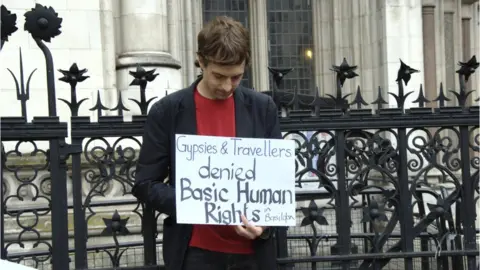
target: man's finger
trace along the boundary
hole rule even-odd
[[[236,230],[237,234],[238,234],[246,238],[250,239],[254,239],[255,237],[256,236],[242,226],[240,225],[239,224],[236,228]]]
[[[241,219],[246,228],[246,230],[250,233],[255,237],[256,237],[260,236],[263,231],[261,227],[254,226],[254,225],[249,222],[247,218],[243,215],[241,215]]]
[[[252,231],[256,231],[256,229],[257,227],[250,223],[246,217],[242,214],[241,217],[241,219],[243,223],[247,230]]]
[[[242,214],[241,217],[241,219],[243,223],[246,227],[250,227],[252,226],[249,222],[247,218]]]

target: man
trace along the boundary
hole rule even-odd
[[[264,228],[251,224],[242,216],[243,226],[200,225],[176,224],[175,189],[175,170],[182,169],[175,166],[175,134],[191,134],[217,136],[261,138],[282,138],[275,104],[269,96],[254,91],[239,85],[250,60],[250,39],[248,31],[238,22],[226,17],[218,17],[206,25],[197,36],[198,48],[196,65],[201,68],[202,74],[191,86],[168,95],[155,103],[150,110],[145,125],[145,131],[136,171],[136,181],[132,192],[141,202],[149,204],[161,213],[169,216],[164,220],[163,241],[163,256],[167,270],[230,270],[237,269],[248,270],[252,269],[267,270],[277,269],[273,228]],[[168,182],[163,180],[169,176]]]

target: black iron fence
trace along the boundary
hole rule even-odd
[[[344,80],[356,77],[355,66],[349,66],[346,61],[332,69],[337,75],[337,95],[325,97],[300,95],[295,91],[276,90],[268,92],[278,104],[284,138],[297,141],[296,178],[299,225],[277,232],[278,264],[285,269],[478,269],[478,255],[476,213],[479,190],[479,107],[468,104],[473,92],[465,84],[479,66],[475,56],[457,70],[460,86],[459,90],[445,91],[441,85],[436,100],[426,100],[421,87],[416,98],[404,89],[416,70],[401,62],[397,80],[398,92],[389,94],[396,102],[396,108],[383,108],[385,94],[380,88],[376,99],[368,104],[359,88],[351,102],[342,91]],[[141,115],[134,115],[131,121],[125,121],[123,115],[127,110],[126,101],[119,94],[118,105],[107,109],[98,95],[95,106],[89,109],[97,112],[97,121],[77,114],[85,99],[77,100],[76,85],[88,78],[86,71],[74,64],[67,70],[59,70],[62,76],[59,80],[71,86],[71,100],[60,99],[71,111],[70,126],[57,117],[57,103],[52,54],[44,43],[60,33],[61,20],[53,9],[38,4],[25,14],[25,27],[45,56],[49,116],[27,121],[28,106],[31,102],[29,89],[30,75],[26,81],[20,56],[20,73],[9,70],[13,77],[22,117],[1,117],[2,154],[1,219],[2,258],[43,269],[162,269],[162,216],[136,201],[130,194],[145,117],[152,99],[147,100],[145,91],[147,84],[156,78],[155,70],[146,70],[140,67],[130,73],[133,77],[132,85],[139,86],[140,99],[131,101],[139,106]],[[2,46],[9,36],[16,31],[16,16],[1,6]],[[269,69],[278,84],[289,70]],[[405,105],[409,95],[416,107]],[[117,115],[103,116],[107,110]]]

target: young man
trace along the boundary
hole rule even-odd
[[[177,224],[175,216],[176,212],[175,201],[175,134],[191,134],[217,136],[261,138],[283,138],[280,131],[276,107],[272,99],[268,96],[240,86],[246,65],[250,62],[250,39],[248,31],[238,22],[226,17],[218,17],[206,25],[198,35],[198,48],[196,65],[202,69],[202,74],[191,86],[168,95],[154,104],[150,110],[145,125],[145,131],[136,171],[136,180],[132,193],[142,202],[152,206],[161,213],[169,216],[164,220],[163,241],[163,256],[167,270],[231,270],[235,269],[250,270],[272,270],[277,268],[273,228],[265,228],[252,225],[243,217],[244,226],[222,226]]]

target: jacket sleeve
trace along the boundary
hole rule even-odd
[[[170,163],[170,144],[169,139],[170,118],[168,114],[168,101],[164,98],[152,106],[149,112],[144,126],[143,143],[141,147],[135,173],[135,183],[132,189],[132,193],[140,202],[150,204],[155,210],[170,216],[174,215],[176,211],[175,204],[175,191],[173,187],[163,181],[168,175]]]

